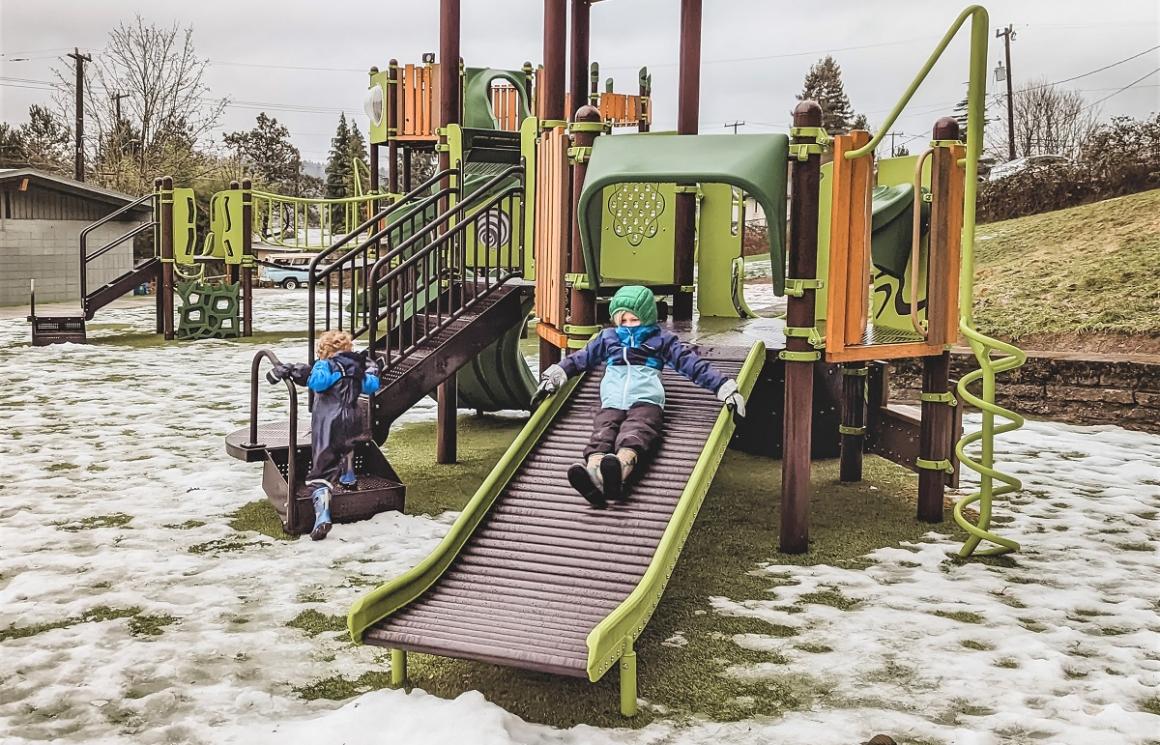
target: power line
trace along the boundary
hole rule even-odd
[[[290,65],[256,63],[216,60],[206,60],[212,65],[250,67],[268,69],[280,69],[296,71],[312,71],[353,73],[367,73],[370,68],[347,68],[321,67]]]
[[[1082,74],[1056,81],[1043,84],[1021,90],[1036,90],[1042,88],[1058,85],[1069,82],[1098,73],[1142,56],[1150,52],[1160,49],[1160,45],[1156,45],[1131,56]]]
[[[1159,67],[1147,73],[1131,83],[1104,97],[1084,107],[1082,110],[1087,110],[1133,87],[1144,80],[1160,71],[1160,67]]]

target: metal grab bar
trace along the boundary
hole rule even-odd
[[[285,382],[289,393],[289,432],[287,470],[286,515],[284,527],[288,532],[297,522],[297,447],[298,399],[296,386],[289,378]],[[252,449],[263,445],[257,441],[259,372],[262,359],[269,359],[272,365],[282,364],[274,353],[263,348],[255,354],[251,367],[249,442],[244,446]]]
[[[910,317],[912,325],[916,332],[925,339],[928,338],[928,328],[919,318],[918,284],[919,280],[919,259],[921,243],[922,178],[924,164],[935,151],[931,148],[922,153],[917,159],[914,180],[914,193],[912,215],[912,237],[910,259],[911,270],[910,275],[911,284]],[[928,267],[927,284],[929,289],[929,269]]]

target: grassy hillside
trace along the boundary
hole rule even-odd
[[[1022,340],[1047,339],[1058,334],[1064,347],[1071,336],[1089,337],[1091,331],[1121,339],[1125,335],[1160,337],[1160,189],[1070,209],[983,225],[977,230],[975,313],[980,330],[1003,339]]]

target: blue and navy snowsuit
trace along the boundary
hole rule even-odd
[[[307,478],[307,485],[334,487],[342,469],[344,460],[364,434],[365,426],[359,414],[358,401],[360,394],[371,394],[379,389],[380,383],[378,376],[367,372],[365,357],[352,352],[341,352],[327,360],[318,360],[311,369],[305,384],[316,394],[311,418],[312,466]]]
[[[640,457],[651,451],[661,433],[665,400],[661,371],[667,365],[703,388],[716,392],[726,380],[723,375],[671,332],[653,324],[634,327],[621,326],[605,329],[582,349],[564,359],[560,364],[570,378],[582,371],[591,371],[603,363],[605,370],[601,383],[601,410],[595,419],[592,435],[584,453],[584,459],[595,453],[613,453],[622,448],[633,449]]]

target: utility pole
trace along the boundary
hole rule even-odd
[[[119,126],[122,120],[121,99],[128,97],[128,94],[120,93],[110,95],[110,98],[114,101],[115,111],[115,123]]]
[[[746,121],[733,121],[735,122],[725,124],[723,128],[732,128],[735,135],[738,133],[738,128],[746,125]]]
[[[115,140],[115,145],[119,154],[123,155],[126,149],[124,139],[124,129],[122,123],[122,118],[121,99],[128,97],[128,94],[120,93],[116,93],[109,95],[114,104],[115,112],[115,117],[113,133]]]
[[[84,182],[84,134],[83,130],[84,116],[84,62],[91,62],[91,54],[80,54],[79,49],[74,47],[74,53],[67,55],[75,60],[76,83],[75,81],[76,104],[75,139],[75,180]]]
[[[1004,38],[1006,67],[1005,73],[1007,92],[1007,104],[1008,124],[1009,160],[1013,160],[1016,156],[1014,134],[1013,99],[1013,77],[1011,69],[1011,50],[1010,43],[1016,37],[1016,33],[1010,23],[1005,29],[996,29],[996,38]]]

